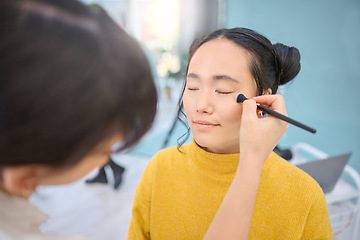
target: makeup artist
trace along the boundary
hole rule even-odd
[[[84,239],[79,236],[62,237],[40,232],[39,225],[46,220],[47,216],[29,203],[27,199],[39,185],[49,185],[66,184],[80,179],[97,167],[103,166],[108,160],[115,143],[121,142],[122,149],[131,146],[150,128],[156,112],[157,94],[147,59],[137,42],[113,22],[101,8],[95,6],[90,8],[79,2],[71,0],[0,0],[0,7],[0,179],[0,240],[17,239],[31,240],[46,239]]]

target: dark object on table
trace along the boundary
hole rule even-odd
[[[105,167],[110,166],[111,170],[112,169],[114,180],[114,189],[117,189],[120,185],[122,181],[124,171],[126,169],[118,165],[110,158],[109,162],[104,166],[100,169],[98,175],[91,179],[86,180],[86,183],[98,183],[107,184],[108,182],[108,177],[106,174]]]
[[[292,159],[293,155],[290,149],[280,149],[277,145],[274,149],[274,152],[280,156],[281,157],[288,161]]]

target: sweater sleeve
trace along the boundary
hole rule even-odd
[[[302,239],[319,239],[324,240],[333,239],[333,232],[331,226],[326,200],[324,195],[321,190],[310,209],[305,225],[303,234]]]
[[[136,189],[132,209],[132,217],[130,223],[128,235],[128,240],[139,240],[150,239],[150,213],[152,193],[153,186],[152,188],[154,172],[153,161],[151,160],[147,166],[139,183]]]

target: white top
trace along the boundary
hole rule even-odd
[[[0,192],[0,239],[3,240],[71,240],[87,240],[83,237],[79,236],[58,236],[51,234],[44,234],[40,232],[39,227],[41,223],[45,222],[48,218],[48,216],[32,205],[26,200],[18,197],[11,196],[1,191]]]

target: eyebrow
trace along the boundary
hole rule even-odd
[[[238,83],[240,82],[236,79],[230,76],[225,74],[220,74],[222,75],[214,75],[213,74],[212,79],[217,80],[226,80]],[[199,79],[198,78],[200,77],[197,74],[193,73],[188,73],[187,78]]]

